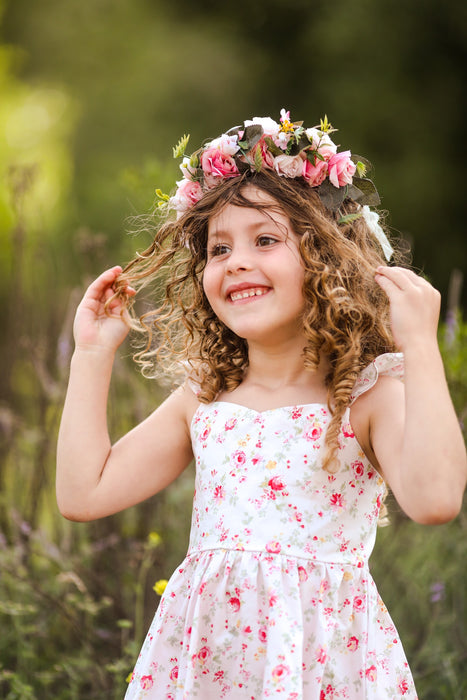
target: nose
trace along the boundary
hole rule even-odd
[[[235,245],[227,259],[227,264],[226,268],[228,273],[235,273],[252,269],[251,254],[248,247],[249,246]]]

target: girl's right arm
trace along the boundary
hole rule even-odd
[[[104,307],[113,294],[112,286],[121,271],[121,267],[115,267],[101,274],[88,288],[77,310],[74,327],[75,349],[71,364],[69,383],[60,427],[57,452],[57,502],[62,515],[73,520],[84,521],[106,516],[138,503],[164,488],[184,470],[192,458],[189,422],[198,402],[189,388],[179,388],[150,416],[112,446],[107,428],[107,400],[113,362],[116,351],[128,332],[128,326],[122,318],[122,305],[117,299],[113,301],[108,316]]]

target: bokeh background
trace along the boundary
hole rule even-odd
[[[55,444],[72,345],[73,311],[87,282],[108,265],[123,263],[148,244],[145,234],[129,235],[128,218],[151,209],[156,186],[169,191],[179,173],[170,151],[183,133],[191,133],[190,152],[201,142],[252,116],[278,116],[282,106],[291,110],[291,118],[313,126],[325,114],[339,130],[336,141],[373,162],[375,179],[393,233],[411,245],[413,265],[444,294],[440,340],[455,403],[462,425],[467,411],[466,327],[461,317],[466,298],[462,277],[466,262],[464,198],[465,164],[467,5],[461,0],[332,0],[236,0],[0,0],[0,455],[0,697],[12,700],[55,698],[61,700],[123,698],[128,675],[159,598],[153,584],[167,579],[186,551],[193,483],[192,469],[164,493],[120,515],[90,524],[69,523],[58,515],[54,493]],[[465,627],[466,512],[445,527],[422,527],[408,521],[390,501],[391,526],[381,530],[371,564],[374,575],[403,639],[422,700],[467,698]],[[138,376],[128,343],[117,357],[109,407],[110,429],[115,438],[152,410],[168,390]]]

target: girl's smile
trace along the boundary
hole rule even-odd
[[[228,298],[233,303],[245,302],[246,301],[259,296],[263,296],[270,291],[270,287],[260,286],[252,286],[247,282],[238,285],[234,285],[228,288],[226,293]]]
[[[250,341],[275,342],[301,334],[301,319],[304,303],[302,290],[304,277],[304,269],[298,246],[299,239],[292,229],[288,218],[278,210],[277,202],[262,190],[250,185],[246,189],[253,204],[270,205],[267,210],[229,204],[209,222],[207,261],[203,278],[204,291],[215,314],[237,335]]]

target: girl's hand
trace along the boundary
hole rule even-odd
[[[425,280],[411,271],[403,268],[380,266],[376,272],[375,280],[388,296],[390,303],[392,332],[395,342],[399,349],[403,351],[415,342],[436,342],[436,338],[439,316],[441,295]]]
[[[113,300],[106,311],[105,306],[114,293],[112,286],[123,270],[119,265],[105,271],[88,287],[75,315],[74,326],[74,336],[77,349],[106,349],[114,352],[123,341],[129,330],[129,326],[127,322],[127,312],[123,303],[117,298]],[[128,286],[124,291],[132,297],[136,291]]]

